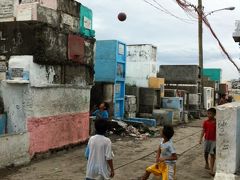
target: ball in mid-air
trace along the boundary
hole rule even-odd
[[[118,14],[118,17],[119,21],[125,21],[127,17],[127,15],[125,13],[121,12]]]

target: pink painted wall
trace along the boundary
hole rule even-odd
[[[61,147],[65,145],[74,144],[85,141],[89,138],[89,112],[84,113],[80,113],[61,115],[47,117],[35,118],[28,118],[27,124],[28,132],[29,130],[30,142],[29,152],[32,157],[36,153],[49,151],[47,150]]]

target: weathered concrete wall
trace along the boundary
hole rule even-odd
[[[25,105],[24,100],[25,94],[27,93],[28,89],[28,85],[24,84],[10,84],[3,81],[2,82],[1,87],[2,91],[2,95],[4,103],[4,108],[7,113],[8,118],[7,129],[8,129],[8,133],[20,133],[25,132],[27,131],[26,126],[26,119],[24,107],[27,103]]]
[[[17,11],[16,20],[19,21],[37,21],[46,23],[54,27],[58,27],[60,23],[60,20],[58,12],[54,10],[44,7],[40,6],[40,4],[38,3],[28,3],[26,4],[21,4],[18,6],[17,7]]]
[[[24,98],[29,102],[29,103],[28,107],[26,104],[25,109],[25,113],[28,118],[33,117],[45,117],[58,115],[62,115],[70,113],[87,112],[89,112],[90,92],[90,88],[85,88],[85,89],[70,87],[66,87],[62,86],[64,87],[55,87],[37,88],[33,88],[29,89],[28,94],[26,94]]]
[[[81,64],[86,65],[93,68],[94,60],[94,56],[95,40],[83,39],[82,37],[73,35],[68,35],[68,32],[61,31],[57,31],[53,28],[43,23],[37,22],[5,22],[0,24],[0,34],[1,38],[0,45],[0,55],[12,56],[13,55],[34,55],[34,62],[41,64],[61,65],[70,64]],[[34,44],[34,46],[30,46],[30,44]]]
[[[16,12],[17,7],[19,2],[18,1],[20,0],[1,0],[0,3],[0,22],[10,21],[14,21],[15,20]]]
[[[24,70],[29,72],[29,78],[31,87],[44,87],[52,85],[68,84],[77,86],[81,87],[85,87],[92,84],[93,79],[92,74],[92,73],[89,68],[83,65],[68,65],[64,66],[56,65],[40,65],[33,62],[33,56],[11,56],[9,62],[9,68],[23,68]],[[18,77],[17,77],[17,79],[23,79]]]
[[[29,76],[31,86],[34,87],[38,87],[50,85],[57,84],[61,84],[61,73],[62,71],[61,66],[55,65],[56,66],[51,66],[41,65],[31,62],[30,63],[30,78]]]
[[[56,10],[62,11],[71,15],[76,16],[74,17],[79,17],[80,9],[80,3],[74,0],[42,0],[22,0],[22,2],[23,4],[28,3],[39,2],[41,6],[49,8]]]
[[[25,164],[30,162],[30,156],[28,152],[29,148],[29,134],[27,133],[21,133],[23,134],[18,134],[10,135],[0,136],[0,145],[1,143],[0,150],[0,168],[2,168],[13,164],[16,165],[20,165]]]
[[[134,45],[128,45],[127,47],[128,51],[128,55],[127,60],[129,62],[143,62],[154,61],[156,62],[157,51],[157,47],[154,46],[149,44],[138,44]]]
[[[27,128],[30,134],[30,154],[33,155],[40,152],[46,152],[47,150],[62,147],[62,146],[82,142],[88,139],[89,135],[89,114],[90,92],[90,88],[82,89],[70,87],[53,87],[51,88],[31,88],[28,95],[26,95],[26,100],[28,97],[29,106],[27,106],[25,111],[27,118]]]
[[[89,115],[90,93],[90,88],[78,88],[62,86],[63,87],[50,87],[40,88],[30,87],[30,85],[14,84],[10,84],[6,82],[2,82],[2,87],[5,109],[8,114],[8,127],[9,133],[24,132],[29,132],[30,150],[31,155],[40,152],[44,152],[50,149],[61,147],[67,145],[85,141],[89,136]]]
[[[63,87],[41,88],[29,88],[29,85],[23,84],[13,84],[2,82],[2,91],[4,103],[4,108],[8,115],[8,133],[14,133],[23,132],[27,131],[26,126],[26,118],[35,117],[45,117],[59,115],[64,115],[70,113],[89,112],[90,94],[90,89],[67,88]]]
[[[161,78],[165,78],[165,83],[170,84],[198,84],[196,83],[200,81],[200,73],[198,65],[162,65],[160,66],[159,75],[157,75]]]
[[[139,87],[148,87],[148,78],[151,77],[156,77],[157,73],[157,66],[156,59],[157,49],[155,46],[143,44],[144,45],[139,44],[141,45],[131,45],[127,46],[128,52],[127,58],[126,75],[126,84],[133,85],[135,85]]]
[[[21,3],[22,4],[34,3],[37,2],[41,4],[41,6],[49,8],[56,10],[57,10],[57,0],[22,0]]]
[[[5,41],[0,41],[0,46],[2,50],[0,55],[8,55],[6,56],[15,55],[34,55],[34,61],[40,63],[56,63],[60,64],[67,61],[67,46],[68,38],[67,34],[57,32],[57,31],[51,28],[46,25],[40,23],[12,22],[0,23],[0,32],[2,32],[5,39]],[[29,46],[30,44],[34,44],[34,46]]]
[[[89,113],[88,112],[84,113],[80,113],[61,115],[53,116],[38,118],[28,118],[28,129],[30,136],[30,145],[29,152],[32,157],[36,153],[46,152],[50,149],[58,148],[66,145],[80,143],[78,142],[83,142],[87,140],[89,136]]]
[[[50,8],[45,7],[38,3],[25,3],[18,6],[17,7],[17,11],[16,20],[19,21],[36,21],[46,23],[50,25],[51,26],[60,28],[64,31],[69,32],[79,33],[80,31],[80,24],[79,26],[80,19],[78,15],[78,17],[72,16],[63,12],[54,10]]]
[[[240,168],[240,137],[239,139],[240,133],[240,120],[239,122],[240,114],[240,103],[234,102],[236,103],[230,103],[222,105],[217,107],[217,143],[216,141],[217,147],[216,146],[217,151],[216,168],[217,174],[215,179],[217,180],[228,179],[233,179],[234,175]]]

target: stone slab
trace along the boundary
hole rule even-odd
[[[216,165],[216,169],[217,173],[234,174],[239,170],[240,166],[240,137],[239,139],[240,133],[240,120],[239,122],[240,114],[240,104],[239,102],[235,102],[233,103],[228,103],[217,107],[217,117],[216,115],[217,123],[217,133],[216,150],[217,148],[216,160],[217,164]]]

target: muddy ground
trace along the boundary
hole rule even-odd
[[[34,160],[30,165],[19,168],[9,168],[0,171],[0,179],[3,180],[84,180],[87,160],[84,157],[84,151],[85,145],[81,145],[67,151],[61,151],[52,155],[45,159]],[[144,140],[136,140],[135,138],[112,136],[113,145],[113,149],[115,156],[114,161],[115,175],[114,180],[129,180],[141,176],[144,172],[145,168],[155,162],[155,149],[156,151],[160,139],[157,137]],[[178,154],[177,169],[177,180],[202,180],[213,179],[204,168],[204,161],[202,153],[202,146],[198,144],[201,129],[200,126],[201,122],[197,120],[184,127],[180,126],[175,128],[174,143]],[[152,180],[158,178],[151,177]]]

